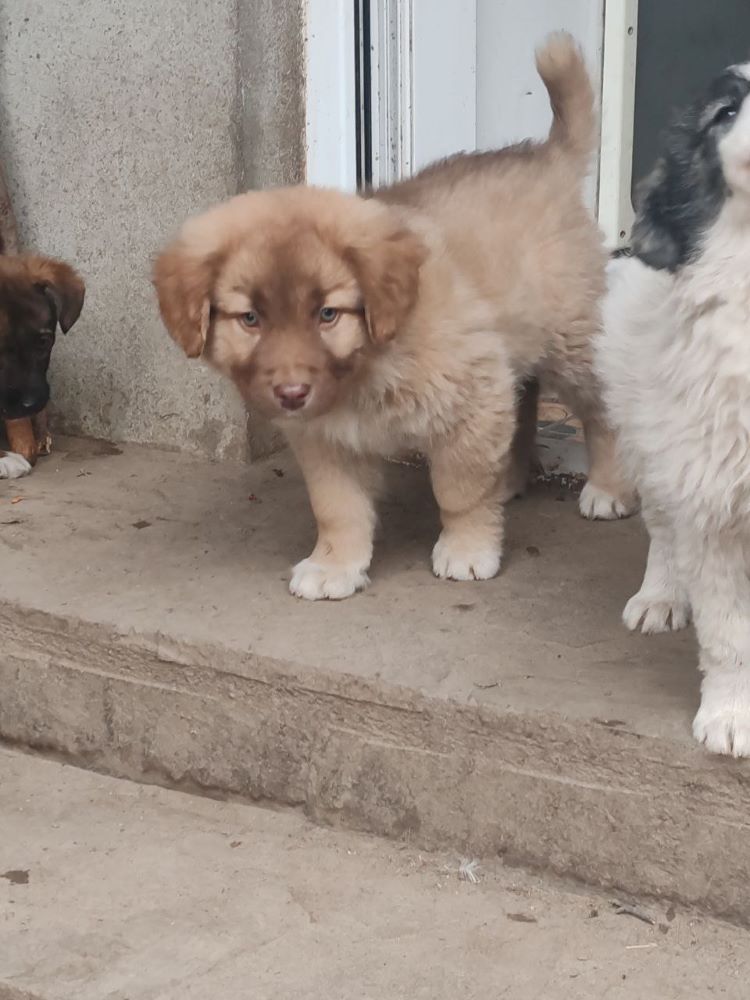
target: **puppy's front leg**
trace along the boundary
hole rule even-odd
[[[434,447],[430,453],[431,476],[434,494],[440,508],[443,529],[431,555],[435,576],[456,580],[481,580],[493,578],[500,570],[503,536],[503,515],[500,486],[510,464],[510,434],[507,444],[508,449],[499,464],[492,460],[496,445],[488,443],[486,450],[479,448],[477,440],[468,440],[462,435]]]
[[[750,581],[747,575],[742,539],[717,534],[703,538],[687,532],[679,542],[678,557],[689,573],[689,591],[700,648],[700,667],[704,675],[701,691],[701,703],[693,725],[694,736],[712,752],[740,757],[750,756]]]
[[[686,591],[675,562],[675,531],[669,515],[645,499],[642,508],[642,515],[649,534],[650,542],[646,569],[640,590],[629,600],[623,612],[623,621],[627,628],[647,634],[683,629],[690,621],[690,608]]]
[[[367,573],[372,557],[376,517],[373,499],[379,483],[378,467],[356,455],[343,453],[305,433],[289,439],[303,472],[318,529],[318,542],[309,557],[295,566],[289,588],[293,595],[310,600],[330,599],[335,600],[349,597],[369,583]]]
[[[32,466],[24,457],[19,454],[0,451],[0,480],[5,479],[13,479],[20,478],[29,474],[32,470]]]
[[[5,425],[9,445],[12,452],[23,457],[29,465],[34,466],[37,460],[38,454],[37,442],[31,418],[7,419]]]
[[[35,440],[30,420],[5,420],[6,435],[12,451],[8,453],[0,451],[0,479],[15,479],[29,474],[36,459],[36,453]]]

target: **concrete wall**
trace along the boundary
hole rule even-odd
[[[56,347],[53,359],[53,395],[58,427],[70,432],[182,448],[217,457],[246,458],[250,440],[258,451],[268,443],[263,428],[248,430],[244,409],[229,386],[201,366],[186,361],[161,328],[149,279],[151,255],[187,215],[248,187],[299,179],[303,169],[303,93],[301,0],[4,0],[0,8],[0,154],[7,171],[24,247],[66,258],[80,268],[89,289],[81,322]]]

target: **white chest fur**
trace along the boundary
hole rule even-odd
[[[745,518],[750,529],[750,230],[739,231],[723,218],[716,226],[703,256],[675,277],[649,269],[636,260],[621,261],[605,308],[606,348],[600,353],[612,412],[622,431],[624,452],[645,490],[674,506],[675,511],[689,509],[693,517],[720,523]]]

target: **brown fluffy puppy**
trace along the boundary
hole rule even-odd
[[[543,376],[584,420],[592,466],[581,509],[590,516],[620,516],[631,501],[619,481],[591,367],[591,340],[598,329],[605,260],[599,233],[583,203],[581,190],[596,132],[593,92],[580,52],[569,35],[552,36],[537,54],[537,67],[550,95],[554,118],[548,141],[484,154],[461,155],[428,168],[415,178],[365,197],[303,187],[244,194],[188,222],[155,264],[155,283],[164,324],[189,357],[202,357],[233,380],[249,405],[282,425],[302,467],[318,527],[318,542],[311,556],[296,566],[289,589],[307,599],[344,598],[366,585],[372,555],[376,499],[384,457],[417,451],[427,455],[443,528],[432,555],[437,576],[461,580],[490,578],[499,571],[503,537],[502,500],[516,492],[526,476],[528,428],[517,427],[517,394],[524,381]],[[521,409],[533,421],[534,406]]]

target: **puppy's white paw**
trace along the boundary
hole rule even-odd
[[[0,458],[0,479],[16,479],[27,475],[31,473],[32,467],[28,461],[21,455],[14,453],[7,453]]]
[[[472,548],[459,538],[450,536],[443,532],[434,547],[432,555],[433,573],[440,578],[460,581],[483,580],[490,579],[498,574],[501,562],[501,551],[491,546]]]
[[[693,736],[712,753],[742,757],[750,757],[750,671],[734,670],[730,672],[706,675],[703,682],[701,704],[693,724]]]
[[[597,520],[614,520],[627,517],[634,513],[637,507],[637,502],[633,499],[616,497],[587,481],[582,491],[579,500],[579,509],[582,516],[588,519]]]
[[[294,596],[312,601],[325,599],[336,600],[347,598],[368,585],[370,581],[365,569],[358,566],[328,566],[305,559],[294,567],[289,589]]]
[[[623,612],[622,618],[625,625],[630,631],[640,631],[645,634],[653,634],[684,629],[690,621],[690,606],[687,600],[674,593],[651,593],[641,590],[628,601]]]

